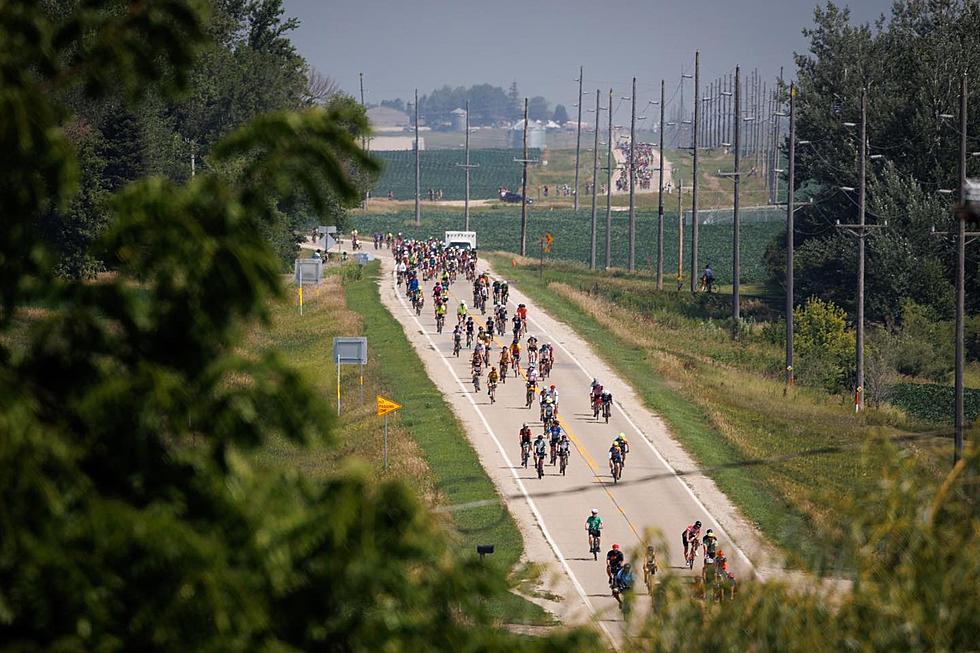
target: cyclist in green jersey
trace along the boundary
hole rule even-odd
[[[594,537],[598,538],[600,535],[602,527],[602,519],[598,514],[598,509],[593,508],[590,515],[587,519],[585,524],[588,536],[588,542],[591,549],[592,545],[592,538]]]

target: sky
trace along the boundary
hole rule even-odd
[[[638,109],[659,95],[660,78],[666,79],[667,99],[676,101],[682,72],[693,73],[695,49],[701,51],[701,79],[705,83],[742,65],[743,74],[755,68],[767,79],[776,79],[782,66],[787,79],[794,75],[793,53],[808,49],[801,30],[811,24],[817,0],[604,0],[583,1],[496,0],[285,0],[286,15],[298,17],[302,23],[291,39],[313,67],[338,82],[344,90],[358,96],[358,73],[364,73],[365,99],[369,104],[399,97],[408,101],[417,87],[421,96],[442,85],[459,86],[488,83],[506,88],[515,80],[522,96],[544,95],[552,104],[564,103],[573,117],[578,90],[578,66],[584,66],[584,95],[614,88],[616,119],[630,109],[622,97],[628,95],[632,77],[636,75]],[[892,0],[849,0],[853,22],[870,22],[890,10]],[[683,90],[687,105],[694,86],[688,80]]]

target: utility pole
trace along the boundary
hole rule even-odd
[[[470,158],[469,137],[470,133],[469,118],[469,101],[465,101],[465,109],[466,113],[465,120],[465,139],[464,143],[465,153],[465,163],[461,165],[457,163],[457,167],[465,168],[465,187],[464,210],[464,230],[470,231],[470,214],[469,210],[470,190],[470,177],[471,169],[479,167],[479,164],[470,164]]]
[[[578,120],[576,130],[577,134],[576,139],[575,172],[575,177],[573,199],[573,209],[576,213],[579,208],[579,199],[578,195],[579,185],[579,178],[581,133],[583,90],[583,66],[580,66],[578,98]],[[525,152],[525,158],[528,158]]]
[[[594,127],[593,169],[592,180],[591,205],[591,232],[590,255],[590,269],[594,270],[596,266],[597,230],[597,180],[599,165],[599,157],[598,153],[599,139],[599,130],[598,125],[600,113],[600,90],[596,89],[595,120]]]
[[[964,362],[965,272],[966,223],[964,215],[957,213],[957,263],[955,337],[954,426],[954,465],[961,459],[963,450],[964,410]],[[962,207],[966,205],[967,110],[967,77],[964,71],[960,81],[960,119],[959,202]]]
[[[525,97],[524,108],[523,139],[523,153],[522,162],[523,166],[522,179],[522,196],[521,217],[520,240],[520,252],[521,256],[526,256],[527,214],[527,207],[528,137],[529,126],[528,121],[528,99]]]
[[[359,75],[360,95],[360,99],[362,107],[365,111],[365,116],[367,109],[365,103],[363,76],[363,71]],[[362,148],[365,152],[369,151],[369,142],[368,137],[366,134],[362,139]],[[366,209],[370,195],[370,190],[365,190],[363,205]]]
[[[635,273],[635,250],[636,228],[635,203],[635,186],[636,182],[635,171],[635,134],[636,112],[636,77],[632,78],[630,139],[628,164],[629,182],[629,214],[628,237],[629,241],[628,258],[628,272]]]
[[[663,265],[664,247],[663,243],[664,233],[664,174],[665,160],[663,154],[664,149],[665,107],[665,80],[661,80],[660,108],[659,145],[659,164],[658,171],[659,175],[658,212],[658,231],[657,272],[657,290],[663,290]]]
[[[682,191],[683,189],[682,180],[679,176],[677,179],[678,197],[678,247],[677,284],[677,290],[680,291],[683,284],[683,257],[684,235],[684,219],[682,203]]]
[[[694,120],[692,132],[693,162],[692,205],[692,241],[690,289],[693,294],[697,289],[699,236],[698,213],[699,171],[699,147],[698,130],[700,119],[700,107],[701,103],[700,92],[700,58],[699,51],[696,51],[695,58],[694,87]]]
[[[612,112],[613,92],[610,87],[609,94],[608,123],[607,154],[607,167],[606,220],[605,261],[605,266],[607,270],[611,267],[611,233],[612,227],[611,208],[612,186],[613,159],[612,155],[613,123]]]
[[[419,117],[418,92],[416,87],[415,92],[415,140],[414,144],[415,154],[415,226],[421,226],[420,196],[420,160],[419,137]]]
[[[735,154],[734,161],[733,228],[733,280],[732,300],[733,334],[737,337],[739,332],[740,312],[740,217],[739,212],[741,164],[740,149],[740,125],[741,99],[739,90],[740,68],[736,65],[735,74],[736,82],[735,86],[734,105],[735,116],[734,137]]]
[[[838,228],[858,239],[857,317],[856,332],[856,373],[855,396],[855,412],[862,410],[864,406],[864,313],[865,240],[869,233],[884,225],[866,225],[865,220],[867,139],[867,89],[863,86],[861,94],[861,104],[858,207],[858,224],[837,224]],[[843,187],[842,190],[853,192],[853,188]],[[854,126],[853,123],[845,123],[846,126]]]
[[[786,366],[785,364],[787,385],[792,385],[794,381],[794,325],[793,321],[794,297],[794,262],[795,234],[794,230],[795,170],[795,98],[796,90],[795,85],[791,83],[789,91],[789,120],[788,165],[786,245],[787,249],[786,268]]]

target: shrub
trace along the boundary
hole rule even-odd
[[[855,345],[854,332],[847,330],[844,310],[831,302],[812,296],[804,305],[794,309],[794,344],[797,354],[797,376],[804,384],[820,386],[831,392],[839,392],[845,390],[853,368],[853,357]]]
[[[947,321],[939,321],[931,310],[908,299],[902,306],[902,326],[898,333],[896,366],[899,372],[905,375],[925,378],[935,381],[946,381],[951,373],[954,358],[952,324]]]

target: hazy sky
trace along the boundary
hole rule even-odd
[[[549,2],[526,0],[285,0],[286,12],[303,22],[292,38],[303,55],[320,71],[338,81],[346,91],[357,94],[359,72],[364,72],[366,101],[373,102],[398,97],[409,99],[417,86],[421,95],[447,83],[452,86],[491,83],[505,88],[516,79],[521,95],[544,95],[553,104],[564,103],[572,116],[577,94],[577,66],[584,65],[585,94],[614,87],[616,96],[627,95],[631,77],[637,76],[639,106],[659,94],[659,79],[666,78],[668,99],[676,90],[680,73],[692,71],[695,48],[701,51],[702,81],[734,70],[735,64],[775,77],[783,65],[787,76],[793,75],[793,52],[807,49],[800,29],[811,24],[816,0],[609,0]],[[892,0],[849,0],[853,22],[867,22],[890,10]],[[628,111],[627,103],[617,100],[617,110]],[[692,88],[689,81],[685,93],[686,105]]]

